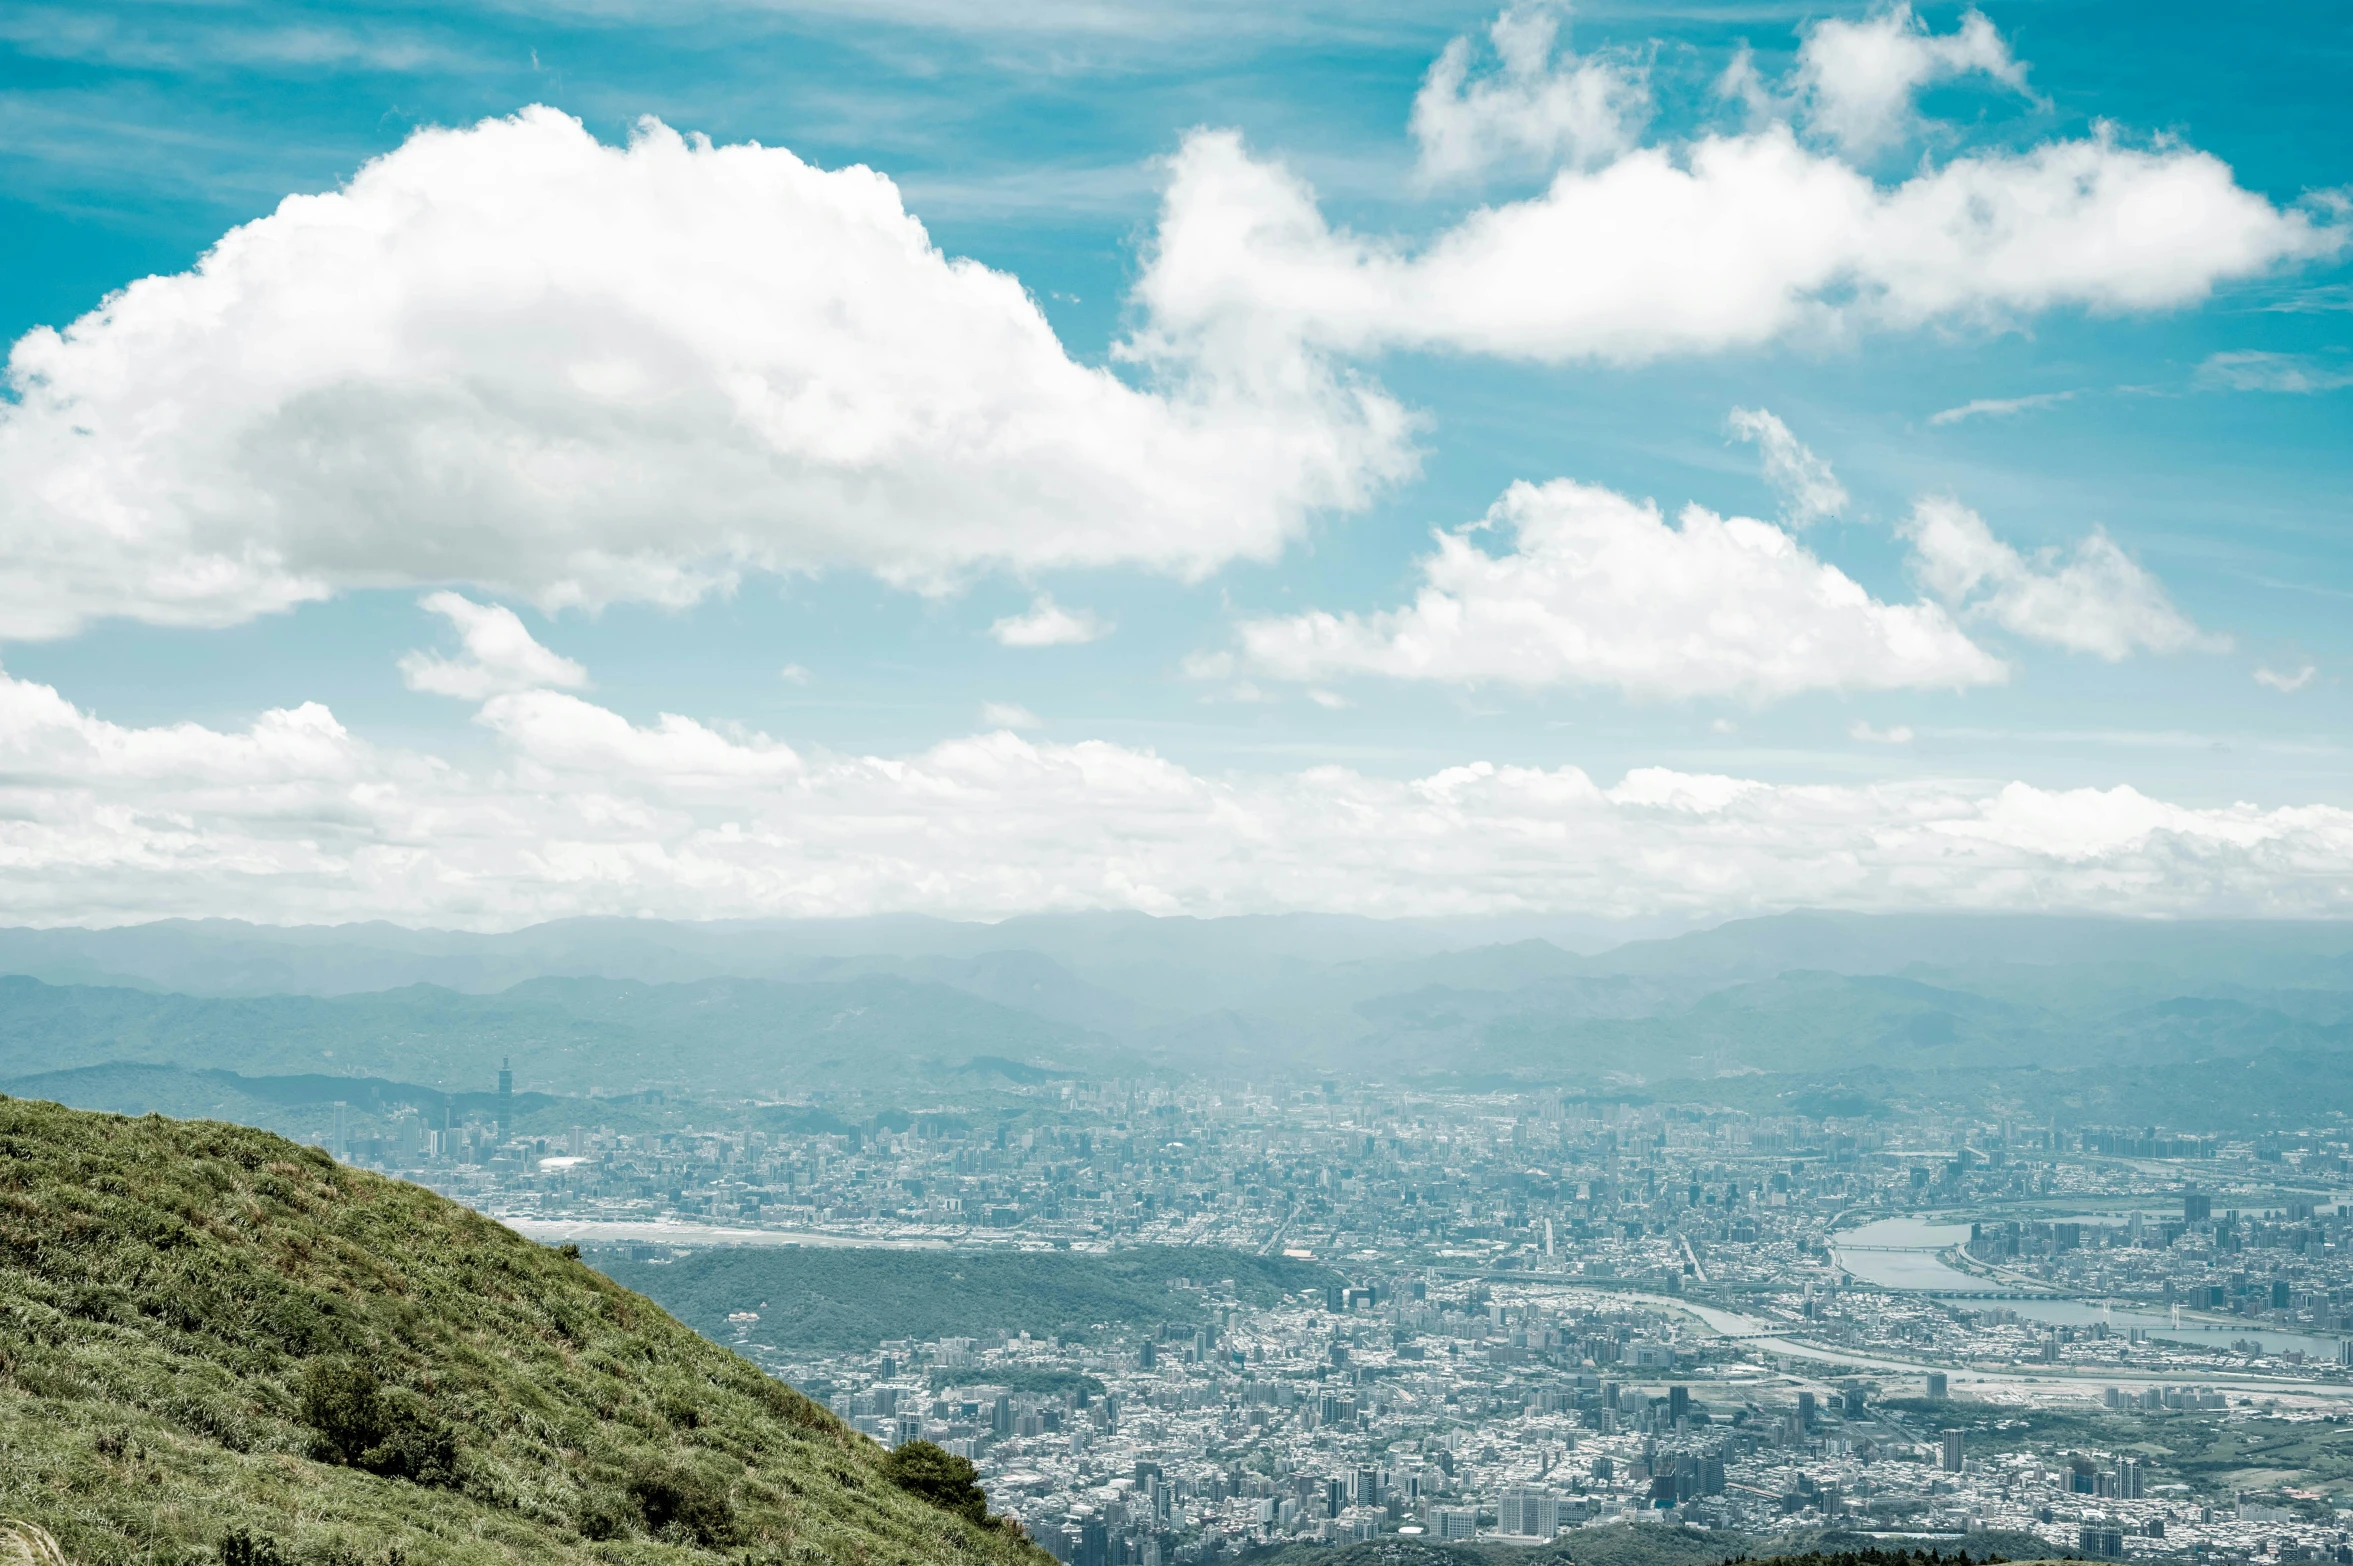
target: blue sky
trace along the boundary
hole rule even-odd
[[[18,698],[19,907],[40,920],[198,912],[495,923],[570,911],[824,912],[1091,905],[1712,915],[1807,901],[2337,913],[2349,899],[2346,750],[2353,307],[2342,216],[2353,152],[2342,96],[2353,26],[2335,7],[2213,12],[2065,2],[1919,10],[1746,5],[1519,10],[1559,30],[1518,77],[1492,7],[950,6],[14,6],[0,34],[0,325],[10,340],[75,321],[134,278],[185,275],[221,236],[390,154],[401,183],[358,224],[382,244],[323,258],[263,223],[232,306],[166,286],[146,328],[90,326],[52,366],[71,408],[20,381],[0,441],[0,530],[12,534],[0,666],[73,710]],[[706,430],[636,446],[625,385],[592,388],[602,435],[532,423],[563,330],[591,337],[707,297],[683,333],[724,359],[723,317],[769,346],[687,388],[696,397],[775,370],[830,408],[871,364],[937,419],[1003,394],[1005,338],[917,339],[1012,307],[915,268],[906,306],[792,208],[755,233],[691,148],[639,177],[539,138],[451,140],[433,163],[405,143],[538,103],[620,150],[639,121],[881,173],[941,250],[1019,281],[1075,373],[1105,368],[1153,402],[1095,430],[1102,389],[1015,389],[1063,437],[980,468],[884,458],[896,499],[830,470],[809,500]],[[1672,214],[1637,200],[1439,270],[1480,224],[1657,165],[1683,175],[1708,139],[1788,156],[1729,177],[1711,200],[1780,202],[1845,178],[1888,203],[1841,251],[1830,212],[1785,208],[1823,254],[1773,286],[1775,224],[1691,243],[1635,232]],[[489,304],[479,327],[389,351],[335,308],[520,245],[586,321]],[[1573,845],[1512,870],[1528,798],[1465,809],[1409,873],[1383,846],[1414,839],[1415,782],[1474,764],[1579,774],[1622,796],[1535,834]],[[1975,167],[1981,203],[2049,198],[2052,148],[2146,193],[2019,224],[2000,257],[1955,257],[1902,195]],[[890,833],[841,818],[867,767],[980,784],[948,745],[1002,728],[1052,788],[994,780],[971,816]],[[1598,587],[1504,523],[1469,534],[1455,630],[1408,616],[1440,531],[1477,522],[1512,484],[1563,480],[1525,519],[1620,562]],[[498,386],[514,469],[424,482],[446,433],[388,436],[435,376]],[[1845,494],[1810,525],[1728,420],[1763,409]],[[422,604],[437,589],[510,610],[554,662],[460,652],[460,619]],[[788,289],[869,289],[828,358],[802,356]],[[793,779],[733,751],[682,793],[666,713],[733,747],[790,747]],[[1694,555],[1684,505],[1778,529],[1789,556]],[[1740,779],[1755,814],[1721,796],[1679,824],[1624,778]],[[1047,600],[1102,629],[1083,643],[1007,646],[999,627]],[[334,714],[334,755],[272,750],[266,714],[312,702]],[[1288,188],[1322,238],[1223,243],[1218,214],[1270,221]],[[195,733],[203,790],[105,758]],[[1659,289],[1579,257],[1721,249]],[[458,231],[582,170],[521,240]],[[1089,748],[1176,774],[1151,806],[1089,771]],[[1969,851],[1871,856],[1926,815]],[[358,387],[367,431],[291,419]],[[1621,98],[1569,125],[1543,106],[1582,87]],[[584,586],[565,550],[642,551]],[[756,256],[805,243],[816,271],[787,283]],[[1603,493],[1659,505],[1658,525],[1595,509]],[[1923,500],[1967,508],[1962,533],[1929,531]],[[415,653],[477,670],[418,688]],[[1363,823],[1343,844],[1300,827],[1348,813]],[[1461,91],[1425,86],[1459,38]],[[773,851],[728,862],[731,828]],[[1440,110],[1472,149],[1447,165]],[[581,750],[580,724],[637,735]],[[1865,602],[1824,608],[1826,572]],[[1748,50],[1748,101],[1724,74]]]

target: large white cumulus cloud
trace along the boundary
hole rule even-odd
[[[647,122],[625,149],[601,145],[568,117],[538,108],[463,130],[422,132],[331,194],[298,197],[226,236],[193,272],[138,282],[66,330],[29,333],[9,356],[14,405],[0,404],[0,637],[60,635],[101,613],[196,625],[226,623],[355,585],[469,582],[552,606],[626,598],[687,602],[743,569],[862,568],[921,587],[975,568],[1128,563],[1195,576],[1235,557],[1272,557],[1316,508],[1352,506],[1410,465],[1400,409],[1287,347],[1142,365],[1142,386],[1073,360],[1017,279],[938,252],[888,180],[862,167],[824,172],[777,148],[711,145]]]
[[[2117,662],[2138,652],[2228,651],[2231,639],[2204,631],[2174,606],[2161,584],[2101,531],[2027,555],[1999,538],[1978,514],[1947,497],[1922,497],[1899,529],[1911,546],[1908,569],[1930,596],[1908,604],[1881,600],[1782,526],[1687,505],[1671,525],[1656,505],[1571,479],[1515,484],[1476,523],[1436,535],[1437,551],[1418,563],[1423,583],[1410,604],[1366,613],[1316,610],[1243,622],[1237,651],[1195,655],[1190,672],[1215,679],[1240,672],[1305,683],[1369,676],[1475,685],[1604,688],[1645,699],[1735,698],[1760,703],[1818,690],[1962,689],[2004,682],[2009,666],[1972,639],[1963,624],[1988,621],[2016,636]],[[1842,509],[1847,497],[1828,467],[1768,411],[1734,409],[1732,427],[1765,447],[1765,474],[1800,522]]]
[[[1812,787],[1642,769],[1607,787],[1582,772],[1470,764],[1403,781],[1333,767],[1282,775],[1204,776],[1153,754],[1107,743],[1043,744],[1000,731],[897,757],[824,756],[677,716],[639,725],[570,693],[536,690],[494,696],[480,714],[500,749],[480,771],[365,742],[316,705],[265,714],[244,731],[116,726],[72,706],[50,688],[0,675],[0,893],[21,922],[114,921],[183,913],[310,921],[363,916],[495,928],[563,914],[830,915],[901,909],[971,915],[1090,906],[1199,913],[1339,908],[1392,916],[1531,910],[1722,914],[1787,907],[2045,907],[2137,913],[2353,914],[2353,813],[2336,807],[2177,807],[2126,787],[2064,791],[1963,781]]]
[[[1772,524],[1687,507],[1673,525],[1654,506],[1587,483],[1514,485],[1473,528],[1437,535],[1437,552],[1420,563],[1424,584],[1410,605],[1366,615],[1321,612],[1249,622],[1241,628],[1242,653],[1254,671],[1303,682],[1366,675],[1466,683],[1613,688],[1646,698],[1732,697],[1763,702],[1811,690],[1954,689],[2000,682],[2007,672],[1935,603],[1886,604]],[[1475,540],[1488,531],[1508,540],[1508,548],[1489,554]]]
[[[1760,345],[1796,335],[2010,319],[2063,306],[2122,312],[2180,306],[2203,298],[2219,283],[2341,247],[2341,231],[2242,188],[2221,160],[2181,145],[2130,146],[2108,135],[1951,159],[1891,186],[1802,141],[1786,120],[1747,133],[1704,137],[1686,147],[1646,146],[1594,167],[1564,167],[1540,195],[1480,209],[1422,244],[1371,238],[1332,227],[1306,183],[1225,132],[1196,133],[1175,158],[1155,248],[1138,290],[1163,341],[1211,345],[1286,336],[1344,354],[1399,348],[1464,352],[1537,362],[1638,362]]]

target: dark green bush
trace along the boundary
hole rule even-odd
[[[361,1454],[381,1443],[387,1433],[387,1418],[379,1380],[371,1368],[349,1361],[319,1360],[306,1367],[300,1383],[300,1418],[314,1431],[319,1459],[358,1467]]]
[[[935,1506],[982,1526],[988,1521],[986,1494],[977,1482],[977,1470],[967,1459],[955,1456],[934,1443],[920,1440],[904,1443],[887,1454],[881,1463],[882,1474],[893,1484]]]
[[[629,1532],[637,1516],[628,1503],[617,1496],[606,1493],[592,1493],[582,1503],[576,1525],[578,1532],[586,1539],[600,1542],[621,1538]]]
[[[641,1469],[630,1479],[629,1494],[648,1530],[660,1536],[683,1536],[703,1546],[725,1545],[734,1534],[733,1506],[726,1490],[696,1471],[681,1464],[656,1464]]]
[[[235,1529],[220,1540],[219,1555],[221,1566],[294,1566],[289,1557],[279,1547],[275,1541],[267,1536],[255,1536],[242,1529]]]
[[[318,1360],[306,1367],[300,1386],[300,1418],[314,1431],[314,1458],[420,1484],[450,1486],[457,1482],[458,1457],[454,1435],[404,1394],[386,1393],[372,1369],[352,1361]]]

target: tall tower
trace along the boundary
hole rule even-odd
[[[498,1078],[497,1131],[499,1141],[503,1144],[509,1135],[513,1078],[510,1058],[503,1056]]]

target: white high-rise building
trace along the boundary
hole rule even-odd
[[[1529,1487],[1517,1487],[1503,1491],[1498,1501],[1498,1529],[1502,1534],[1515,1537],[1551,1538],[1559,1529],[1559,1501],[1551,1492]]]

